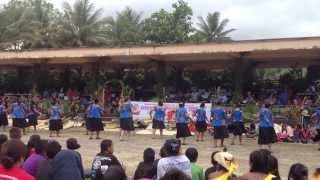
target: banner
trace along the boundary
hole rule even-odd
[[[150,120],[150,112],[159,104],[156,102],[146,102],[132,101],[133,111],[133,119],[136,120]],[[178,107],[179,107],[179,103],[164,103],[164,106],[166,110],[166,114],[165,121],[169,122],[170,121],[175,121],[175,113]],[[187,110],[189,116],[194,119],[196,110],[200,107],[200,103],[185,103],[185,107]],[[210,115],[211,105],[212,104],[208,103],[206,104],[205,105],[205,111],[206,109],[207,118],[210,119]]]

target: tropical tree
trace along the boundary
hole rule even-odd
[[[108,40],[108,43],[112,45],[124,45],[137,44],[141,44],[143,40],[142,35],[143,37],[142,28],[142,23],[141,19],[142,13],[140,12],[135,12],[132,8],[128,7],[121,12],[117,12],[116,17],[108,17],[106,21],[107,22],[106,29],[105,27]]]
[[[198,27],[196,32],[197,39],[203,42],[223,41],[227,41],[232,39],[227,35],[230,33],[236,30],[234,29],[225,29],[229,21],[228,19],[223,19],[220,23],[220,14],[219,12],[215,12],[213,13],[209,13],[206,18],[206,20],[202,17],[198,17],[199,23],[197,23]]]
[[[95,9],[95,5],[89,1],[91,0],[76,0],[72,7],[68,2],[64,2],[64,9],[62,17],[60,19],[58,30],[61,46],[77,47],[86,46],[96,46],[104,44],[106,42],[106,38],[104,29],[105,25],[105,21],[102,17],[102,9]]]

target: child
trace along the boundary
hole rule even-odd
[[[294,130],[293,135],[293,141],[296,143],[300,143],[301,141],[301,135],[302,137],[301,132],[301,130],[302,128],[300,124],[298,124]]]
[[[148,148],[144,150],[143,157],[143,162],[140,162],[135,172],[134,177],[133,179],[136,180],[142,179],[146,180],[150,180],[155,177],[156,173],[156,171],[154,167],[155,156],[155,152],[152,148]]]
[[[203,180],[204,178],[203,168],[197,164],[196,164],[198,157],[198,153],[197,149],[193,148],[188,148],[185,153],[187,157],[190,161],[191,162],[191,166],[192,180]]]

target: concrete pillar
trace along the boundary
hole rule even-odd
[[[320,79],[320,65],[312,65],[308,67],[307,70],[307,77],[308,83],[312,83],[313,81],[318,80]]]
[[[237,59],[233,68],[233,83],[234,91],[239,94],[242,95],[244,90],[244,86],[249,83],[252,82],[254,76],[255,68],[254,64],[242,56],[238,59]]]
[[[156,89],[156,93],[159,100],[161,100],[165,101],[165,93],[166,79],[167,75],[166,74],[166,64],[163,62],[157,62],[157,67],[156,78],[157,82]]]

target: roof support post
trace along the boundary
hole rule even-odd
[[[307,79],[308,83],[311,83],[316,80],[320,79],[320,65],[310,65],[312,66],[308,66],[307,71]]]
[[[166,79],[167,75],[166,74],[166,64],[163,62],[157,61],[157,63],[156,78],[157,82],[156,89],[155,89],[157,96],[159,100],[165,101],[165,93]]]

